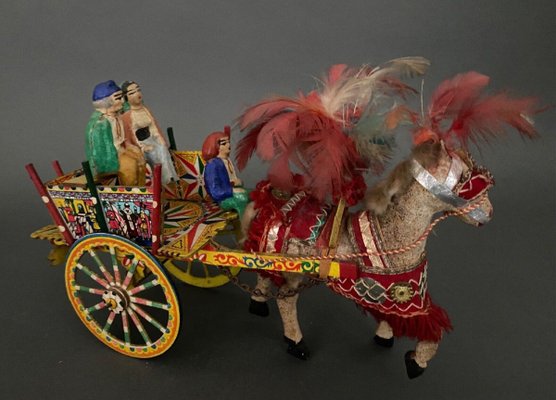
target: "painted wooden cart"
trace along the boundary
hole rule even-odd
[[[165,186],[161,186],[160,167],[155,168],[145,187],[118,187],[113,179],[94,181],[86,162],[83,168],[69,173],[63,173],[57,161],[53,163],[57,177],[43,184],[32,164],[25,166],[55,224],[49,225],[32,233],[31,238],[49,240],[53,246],[53,258],[65,255],[65,280],[68,297],[75,311],[83,323],[96,338],[115,351],[131,357],[148,358],[158,356],[169,349],[177,337],[180,327],[180,306],[169,274],[182,281],[198,287],[217,287],[225,284],[242,269],[281,271],[318,274],[320,261],[316,260],[287,259],[278,254],[254,254],[234,249],[232,242],[239,228],[237,213],[222,210],[208,197],[203,184],[204,161],[199,151],[173,151],[172,156],[180,179]],[[332,277],[352,277],[356,271],[353,266],[333,261],[327,274]],[[229,272],[222,274],[222,268],[229,268]]]

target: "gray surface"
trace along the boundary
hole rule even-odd
[[[290,94],[313,87],[313,79],[334,63],[377,63],[403,55],[424,55],[433,61],[426,83],[428,91],[444,78],[473,69],[491,76],[493,88],[510,88],[517,94],[539,96],[545,104],[556,104],[555,2],[551,1],[245,1],[129,2],[5,1],[0,4],[2,145],[2,265],[0,327],[0,397],[6,399],[132,398],[175,399],[243,398],[296,399],[300,398],[547,399],[555,394],[555,160],[554,109],[537,118],[541,140],[524,144],[514,137],[484,150],[479,160],[490,167],[498,181],[492,195],[496,218],[479,231],[453,220],[443,224],[429,242],[431,292],[437,302],[449,311],[456,330],[442,341],[440,351],[423,377],[411,382],[405,376],[402,356],[414,344],[403,340],[388,352],[371,345],[373,322],[359,313],[350,303],[320,288],[310,290],[300,301],[301,324],[315,356],[305,363],[285,355],[276,307],[271,305],[272,316],[264,321],[246,313],[247,297],[233,286],[208,291],[178,285],[184,316],[183,330],[173,348],[161,358],[148,361],[128,359],[102,346],[79,322],[66,299],[62,269],[47,266],[48,243],[28,240],[28,233],[50,221],[22,167],[32,161],[45,179],[51,176],[49,161],[59,159],[65,169],[74,168],[83,158],[84,127],[91,112],[90,91],[98,81],[135,79],[143,86],[145,98],[162,124],[174,126],[179,148],[198,149],[204,136],[234,119],[244,107],[271,93]],[[242,176],[250,186],[263,176],[255,162]]]

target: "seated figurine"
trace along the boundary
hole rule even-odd
[[[95,86],[92,98],[95,110],[88,123],[86,130],[86,156],[94,173],[97,178],[118,174],[119,184],[127,186],[145,186],[145,162],[140,149],[132,143],[126,140],[122,123],[119,116],[123,103],[123,95],[121,89],[110,79]]]
[[[178,177],[168,148],[168,144],[163,136],[156,120],[150,111],[143,103],[143,98],[140,86],[136,83],[132,81],[127,81],[122,84],[124,98],[130,107],[124,113],[122,117],[126,139],[141,148],[146,160],[153,169],[155,164],[161,164],[162,168],[162,184],[168,184],[172,179],[177,181]]]
[[[226,210],[235,209],[241,218],[249,201],[248,192],[244,189],[242,181],[238,178],[233,164],[229,157],[231,152],[230,137],[229,131],[223,132],[218,131],[212,133],[205,139],[202,149],[202,155],[206,162],[204,174],[205,188],[214,201],[217,202],[222,209]]]

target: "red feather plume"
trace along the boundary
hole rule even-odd
[[[395,95],[404,96],[415,91],[397,78],[422,74],[429,65],[428,61],[420,57],[407,57],[394,60],[375,68],[364,66],[359,69],[353,69],[343,64],[332,66],[323,82],[322,89],[305,95],[300,93],[296,98],[276,97],[264,100],[246,110],[238,119],[239,129],[247,133],[239,142],[236,152],[236,159],[239,170],[243,169],[254,152],[261,159],[270,163],[268,177],[274,187],[285,190],[299,189],[294,181],[295,173],[302,174],[305,190],[320,200],[341,198],[352,182],[360,182],[361,169],[367,168],[373,157],[364,156],[357,150],[370,148],[374,145],[369,141],[367,147],[356,146],[354,139],[360,133],[354,128],[363,116],[367,116],[372,107],[373,112],[384,99]],[[374,149],[375,162],[380,163],[385,157],[379,158],[381,151]],[[391,116],[390,120],[401,119],[403,113],[399,112],[397,117]],[[375,147],[387,147],[377,140]],[[350,197],[355,191],[350,188]]]
[[[290,167],[291,162],[304,175],[307,188],[318,199],[323,200],[329,194],[338,192],[345,180],[349,180],[358,167],[363,167],[364,163],[356,150],[352,140],[343,132],[342,125],[324,111],[317,96],[312,93],[306,97],[302,95],[297,99],[275,98],[256,105],[247,110],[239,119],[239,127],[248,131],[245,137],[240,140],[236,154],[238,168],[243,169],[254,152],[264,161],[270,162],[268,177],[273,186],[286,190],[291,190],[296,186],[293,181],[294,172]]]
[[[433,94],[429,108],[427,118],[416,131],[415,141],[419,141],[431,139],[431,135],[436,135],[437,140],[442,140],[450,146],[458,145],[468,150],[469,141],[480,147],[480,142],[488,142],[492,139],[502,135],[508,126],[515,128],[523,137],[532,138],[538,136],[530,117],[540,111],[536,105],[538,101],[534,98],[512,98],[506,92],[492,95],[484,95],[482,92],[488,84],[490,78],[476,72],[468,72],[442,82]],[[429,135],[423,135],[423,129],[427,131]]]

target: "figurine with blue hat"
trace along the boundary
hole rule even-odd
[[[124,131],[120,116],[123,105],[123,96],[122,91],[112,79],[95,86],[92,97],[94,110],[86,129],[86,155],[96,178],[118,174],[119,184],[127,186],[145,186],[145,161],[141,151],[137,146],[126,142]]]

